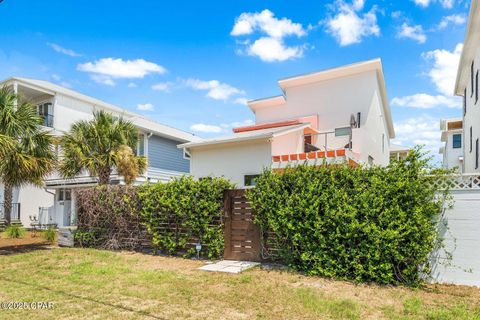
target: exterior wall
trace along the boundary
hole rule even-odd
[[[443,153],[443,168],[449,169],[458,168],[458,172],[463,172],[463,166],[464,166],[463,162],[459,161],[459,157],[462,157],[464,152],[465,147],[464,134],[460,131],[455,131],[453,132],[449,132],[448,134]],[[453,148],[453,134],[462,134],[462,148]]]
[[[272,140],[272,155],[284,155],[302,153],[304,152],[304,136],[303,131],[299,130],[301,131],[294,132],[276,137]]]
[[[31,222],[29,216],[37,216],[39,211],[39,207],[50,207],[54,205],[54,196],[46,191],[42,188],[30,185],[19,188],[14,188],[13,195],[13,203],[20,203],[20,219],[24,227],[29,227]],[[3,203],[4,199],[4,186],[0,181],[0,202]]]
[[[260,174],[264,168],[271,166],[271,147],[269,141],[257,141],[241,142],[233,144],[228,144],[206,147],[199,147],[191,150],[192,159],[190,167],[192,175],[196,178],[211,176],[223,176],[228,179],[239,187],[244,187],[244,175],[253,174]]]
[[[445,253],[442,251],[435,253],[432,258],[432,276],[434,281],[444,283],[449,283],[480,286],[480,256],[478,252],[480,245],[480,212],[478,209],[480,206],[480,190],[466,190],[464,191],[453,191],[452,194],[455,201],[453,208],[446,210],[443,218],[443,222],[447,227],[440,227],[440,234],[445,238],[444,242],[447,252],[452,253],[452,261],[448,261]]]
[[[361,111],[360,129],[354,131],[354,140],[353,151],[360,154],[361,160],[366,162],[369,156],[373,157],[375,164],[384,165],[389,163],[389,137],[378,83],[378,79],[375,71],[369,72],[307,85],[289,88],[286,92],[286,104],[260,108],[255,111],[257,124],[280,121],[317,114],[319,118],[319,131],[330,131],[336,128],[350,126],[350,118],[352,114],[356,117],[357,113]],[[382,152],[382,135],[385,136],[385,147]]]
[[[158,168],[174,171],[184,172],[189,173],[190,160],[183,158],[183,150],[176,147],[180,142],[175,141],[165,138],[157,136],[153,136],[148,139],[148,155],[149,167]]]
[[[464,158],[465,172],[468,173],[480,172],[480,167],[475,169],[475,143],[476,139],[480,139],[480,98],[475,105],[475,82],[472,96],[472,89],[470,81],[470,72],[468,72],[469,77],[468,78],[466,100],[467,107],[466,109],[466,113],[463,120],[464,135],[465,139]],[[480,46],[476,51],[474,65],[474,80],[477,70],[480,70]],[[470,134],[470,127],[472,127],[472,135],[473,147],[471,153],[469,148]],[[472,61],[468,61],[469,65]],[[480,83],[479,85],[479,91],[480,89]],[[470,65],[468,67],[470,70]]]

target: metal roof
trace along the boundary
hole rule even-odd
[[[273,128],[237,133],[230,136],[219,137],[210,139],[206,139],[202,141],[196,142],[191,142],[179,145],[178,144],[178,148],[192,148],[204,146],[215,145],[238,142],[245,141],[255,140],[260,139],[267,139],[297,131],[306,128],[310,126],[309,124],[298,124],[296,125]]]

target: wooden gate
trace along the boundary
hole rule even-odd
[[[260,237],[260,228],[253,224],[253,216],[251,207],[245,196],[245,190],[241,189],[235,190],[227,190],[225,193],[224,203],[225,221],[225,241],[224,258],[227,259],[245,261],[260,261],[261,257],[260,252],[261,248]]]

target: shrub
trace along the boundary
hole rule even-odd
[[[52,243],[55,241],[56,237],[56,231],[54,228],[50,227],[49,228],[43,231],[42,234],[43,237],[47,242]]]
[[[190,177],[183,177],[168,183],[151,184],[140,187],[138,192],[141,204],[143,220],[154,245],[163,252],[169,254],[175,254],[182,253],[186,256],[194,256],[196,252],[194,244],[198,241],[202,244],[201,256],[212,259],[222,257],[224,245],[222,220],[223,206],[223,196],[225,190],[234,187],[228,181],[222,178],[205,178],[197,181]]]
[[[136,188],[125,186],[98,186],[98,187],[80,190],[76,192],[78,217],[77,224],[78,228],[74,235],[75,242],[81,246],[102,248],[107,249],[129,249],[136,250],[141,248],[146,239],[146,230],[140,222],[140,210]]]
[[[385,168],[377,167],[367,168],[361,167],[353,168],[345,165],[303,166],[287,169],[281,175],[267,170],[256,181],[256,187],[248,191],[247,195],[256,213],[255,222],[261,226],[262,230],[272,232],[276,235],[275,242],[279,249],[279,257],[290,266],[311,275],[318,275],[365,282],[375,282],[383,284],[399,284],[418,285],[421,280],[420,272],[428,272],[428,256],[438,243],[437,219],[443,201],[436,194],[436,190],[428,173],[428,162],[417,148],[404,161],[394,162]]]
[[[23,238],[26,232],[26,230],[22,227],[18,225],[8,225],[5,230],[6,236],[11,239],[14,239]]]

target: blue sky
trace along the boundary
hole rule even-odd
[[[0,5],[0,79],[15,75],[48,80],[139,113],[156,120],[206,137],[229,134],[232,126],[247,124],[254,119],[244,100],[281,94],[276,81],[281,78],[378,57],[382,58],[391,107],[397,133],[395,142],[407,145],[426,143],[434,151],[439,145],[439,118],[461,116],[461,100],[452,96],[454,79],[465,31],[470,0],[399,0],[249,1],[142,1],[4,0]]]

